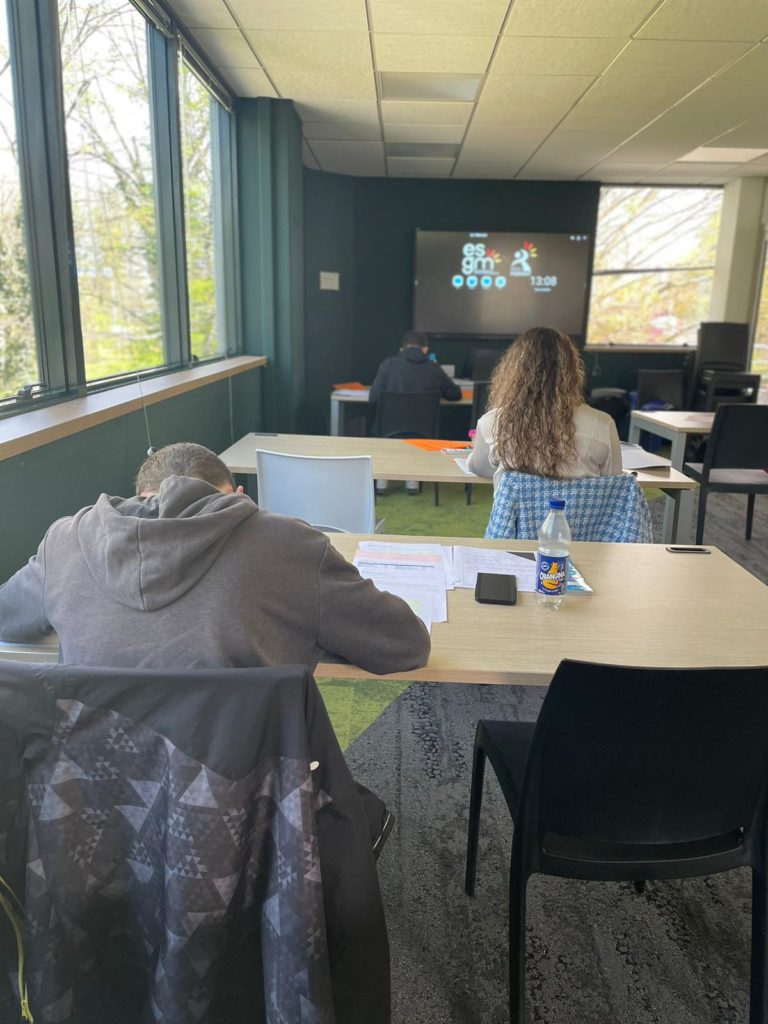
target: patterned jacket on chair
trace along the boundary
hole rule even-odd
[[[23,901],[25,969],[31,1019],[37,1024],[383,1024],[389,1020],[389,949],[365,814],[312,677],[304,668],[145,673],[0,662],[0,875]],[[0,1020],[16,995],[4,986],[19,973],[13,932],[0,908]]]
[[[646,499],[636,479],[628,474],[558,480],[506,470],[497,488],[485,536],[490,539],[497,538],[536,539],[541,525],[549,511],[549,501],[553,498],[566,499],[565,512],[571,531],[573,540],[636,543],[652,543],[652,524]]]

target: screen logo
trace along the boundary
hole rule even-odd
[[[511,263],[509,272],[511,277],[530,277],[532,273],[530,260],[538,258],[538,249],[534,244],[526,240],[520,249],[515,252]]]

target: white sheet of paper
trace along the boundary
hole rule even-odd
[[[453,460],[466,475],[470,477],[476,477],[478,475],[469,470],[467,464],[468,460],[468,456],[466,457],[457,457]]]
[[[371,541],[361,541],[357,550],[366,551],[387,551],[402,552],[406,554],[419,553],[434,555],[440,555],[442,559],[445,573],[447,589],[453,589],[455,584],[454,580],[453,557],[453,549],[450,545],[428,544],[409,544],[401,542]]]
[[[369,398],[369,389],[342,389],[335,389],[332,394],[340,397],[351,398],[367,402]]]
[[[670,460],[646,451],[641,446],[622,442],[621,449],[622,466],[623,470],[636,470],[646,468],[664,467],[668,468],[671,465]]]
[[[478,571],[516,576],[518,592],[533,592],[535,588],[535,562],[503,550],[486,548],[478,548],[456,545],[454,549],[454,568],[456,576],[456,586],[474,590]]]
[[[447,621],[446,580],[442,554],[422,555],[390,550],[366,551],[358,549],[354,557],[353,562],[362,576],[371,580],[379,590],[396,593],[402,597],[406,592],[413,597],[423,597],[425,591],[431,592],[433,599],[431,614],[432,621],[439,622]]]

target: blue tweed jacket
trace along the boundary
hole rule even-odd
[[[541,525],[549,510],[550,498],[565,498],[565,512],[574,540],[634,543],[649,543],[653,540],[650,513],[642,490],[634,477],[626,474],[559,480],[505,470],[496,491],[485,538],[536,539]]]

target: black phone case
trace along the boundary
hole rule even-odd
[[[503,597],[489,593],[487,589],[490,584],[484,582],[484,578],[497,576],[502,574],[482,573],[478,573],[475,588],[475,600],[479,603],[486,603],[506,605],[516,605],[517,591],[516,577],[512,576],[502,576],[503,579],[509,580],[511,589],[506,596]]]

